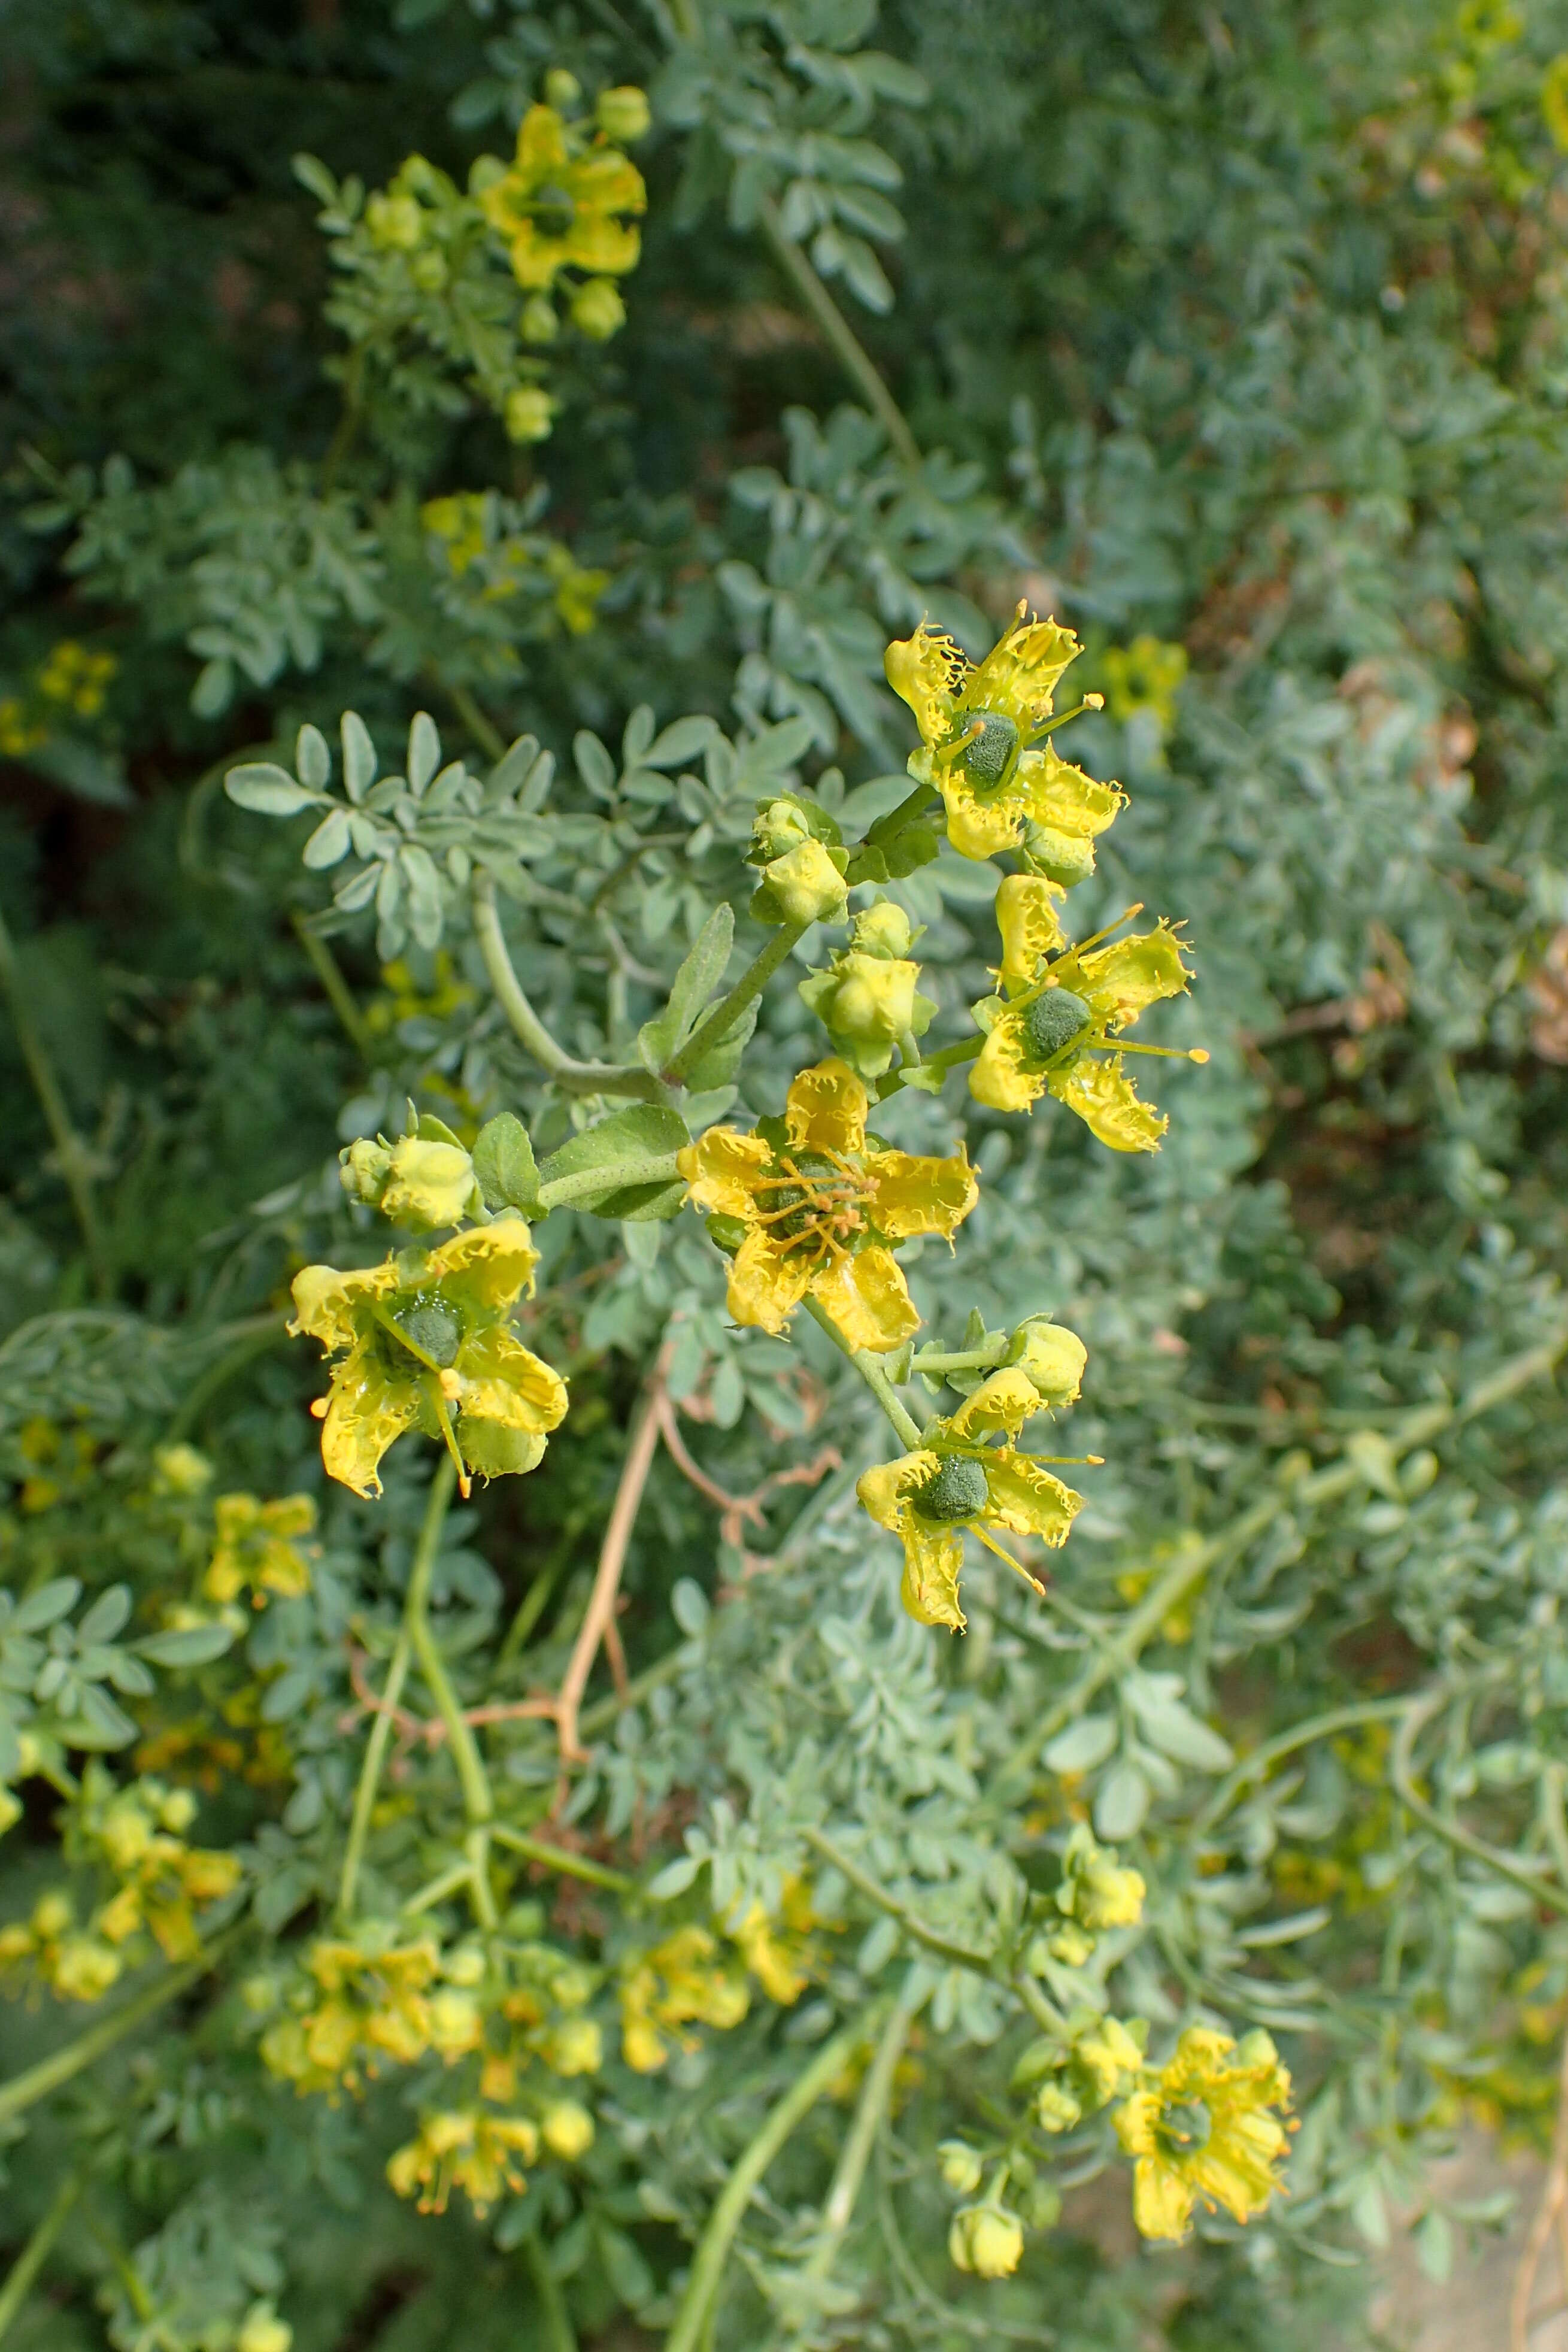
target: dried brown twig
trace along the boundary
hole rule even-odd
[[[1532,2328],[1551,2314],[1542,2314],[1531,2319],[1531,2305],[1544,2252],[1555,2229],[1564,2289],[1568,2291],[1568,2035],[1565,2032],[1559,2081],[1559,2096],[1546,2183],[1529,2231],[1515,2279],[1510,2309],[1510,2352],[1527,2352]]]

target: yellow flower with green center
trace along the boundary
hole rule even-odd
[[[1134,2220],[1142,2234],[1154,2238],[1179,2239],[1186,2235],[1197,2201],[1224,2209],[1241,2223],[1263,2210],[1281,2183],[1277,2167],[1288,2146],[1287,2125],[1272,2111],[1288,2105],[1291,2082],[1268,2034],[1254,2031],[1239,2044],[1214,2029],[1194,2027],[1182,2033],[1176,2053],[1149,2086],[1137,2091],[1114,2113],[1114,2125],[1124,2151],[1134,2158]]]
[[[921,1321],[892,1251],[899,1242],[932,1233],[949,1239],[977,1201],[977,1184],[962,1147],[953,1158],[922,1157],[879,1146],[866,1132],[868,1090],[843,1061],[831,1059],[799,1074],[789,1089],[784,1119],[764,1121],[751,1133],[714,1127],[679,1154],[677,1164],[696,1205],[712,1214],[716,1240],[734,1249],[726,1303],[734,1321],[778,1335],[808,1294],[825,1313],[849,1348],[883,1353],[896,1349]]]
[[[1044,1459],[985,1441],[998,1432],[1009,1440],[1018,1436],[1024,1421],[1040,1410],[1040,1396],[1021,1369],[1014,1368],[993,1373],[951,1419],[933,1424],[919,1450],[866,1472],[858,1482],[857,1496],[872,1518],[901,1538],[905,1556],[901,1597],[905,1610],[917,1622],[963,1631],[967,1623],[957,1597],[966,1532],[971,1533],[1038,1591],[1038,1582],[997,1540],[993,1529],[1034,1536],[1053,1549],[1063,1543],[1083,1499],[1044,1466]]]
[[[1140,1099],[1123,1072],[1118,1040],[1150,1003],[1184,992],[1191,983],[1175,929],[1162,921],[1154,931],[1102,947],[1066,947],[1055,911],[1053,886],[1039,876],[1010,876],[998,888],[997,912],[1003,950],[998,974],[1005,993],[977,1004],[974,1015],[988,1034],[968,1082],[975,1099],[1002,1111],[1028,1110],[1046,1092],[1073,1110],[1108,1148],[1124,1151],[1155,1150],[1169,1120]],[[1177,1058],[1207,1060],[1198,1049]],[[1158,1053],[1166,1049],[1134,1046],[1131,1050]]]
[[[433,1251],[408,1250],[371,1268],[343,1272],[326,1265],[307,1266],[294,1278],[292,1333],[315,1337],[336,1363],[328,1397],[312,1409],[323,1418],[322,1457],[328,1474],[363,1496],[380,1494],[379,1462],[389,1447],[410,1427],[444,1440],[458,1465],[462,1492],[469,1493],[469,1474],[488,1477],[533,1469],[567,1410],[567,1386],[556,1371],[522,1345],[508,1325],[509,1308],[530,1287],[538,1256],[522,1219],[508,1216],[459,1234]]]
[[[1125,797],[1115,785],[1097,782],[1060,759],[1046,740],[1056,685],[1082,649],[1071,632],[1051,620],[1026,619],[1021,603],[1015,624],[982,663],[975,667],[950,637],[922,624],[911,639],[889,646],[884,665],[889,682],[915,713],[923,744],[908,761],[911,775],[939,789],[946,807],[948,838],[956,850],[972,859],[986,859],[1027,841],[1031,856],[1067,883],[1093,872],[1093,839],[1113,821]]]
[[[586,127],[569,123],[551,107],[536,104],[521,120],[512,167],[477,192],[486,219],[507,242],[513,272],[520,286],[534,292],[549,289],[562,268],[571,268],[596,278],[625,274],[636,267],[640,250],[639,232],[622,216],[641,215],[646,207],[646,187],[634,163],[601,136],[591,142]]]

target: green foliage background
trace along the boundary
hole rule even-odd
[[[852,2223],[815,2269],[819,2215],[851,2110],[814,2110],[746,2213],[716,2345],[1363,2341],[1367,2251],[1411,2218],[1439,2276],[1497,2213],[1447,2208],[1427,2185],[1465,2113],[1539,2137],[1568,2003],[1568,1488],[1553,1370],[1568,1344],[1568,187],[1541,100],[1568,7],[1155,5],[1154,0],[15,1],[5,16],[1,688],[40,728],[5,766],[0,904],[19,1023],[0,1023],[0,1470],[5,1583],[20,1599],[67,1575],[135,1601],[127,1643],[153,1634],[203,1537],[158,1498],[153,1449],[198,1442],[223,1486],[321,1504],[314,1585],[213,1666],[81,1673],[143,1740],[194,1725],[201,1839],[244,1859],[245,1894],[217,1971],[55,2095],[1,2108],[16,2132],[4,2236],[19,2253],[63,2182],[91,2181],[39,2284],[0,2306],[16,2345],[226,2352],[254,2296],[272,2297],[302,2351],[660,2342],[728,2168],[799,2071],[804,2049],[907,1979],[930,2000]],[[390,1651],[431,1469],[413,1440],[378,1507],[321,1493],[308,1349],[284,1349],[289,1275],[314,1258],[368,1263],[382,1248],[337,1185],[348,1137],[398,1127],[410,1095],[465,1131],[504,1108],[543,1150],[570,1132],[580,1098],[549,1084],[490,1003],[460,904],[401,937],[363,915],[304,931],[325,879],[299,867],[304,826],[268,826],[232,806],[222,773],[358,709],[388,764],[418,708],[477,770],[525,731],[558,756],[511,951],[536,1004],[572,1055],[622,1055],[712,905],[747,897],[752,808],[782,775],[826,799],[898,772],[906,716],[881,683],[882,646],[927,613],[981,651],[1024,595],[1083,637],[1111,707],[1072,732],[1133,803],[1072,906],[1085,930],[1137,899],[1186,919],[1199,971],[1161,1035],[1210,1050],[1166,1080],[1173,1130],[1158,1158],[1129,1164],[1043,1109],[1031,1121],[971,1112],[985,1183],[956,1255],[920,1255],[920,1306],[950,1347],[977,1307],[988,1325],[1047,1309],[1084,1335],[1092,1372],[1063,1440],[1104,1464],[1056,1581],[1111,1648],[970,1570],[963,1643],[911,1627],[853,1494],[875,1409],[816,1333],[795,1349],[724,1328],[722,1265],[690,1218],[669,1226],[553,1219],[529,1343],[571,1375],[572,1412],[526,1481],[500,1481],[451,1517],[434,1597],[468,1704],[521,1701],[560,1678],[643,1382],[657,1361],[696,1414],[685,1437],[711,1479],[745,1495],[832,1438],[845,1467],[717,1533],[715,1510],[666,1454],[653,1474],[627,1561],[634,1706],[595,1691],[587,1763],[552,1833],[644,1880],[685,1853],[689,1916],[774,1909],[823,1829],[922,1919],[984,1946],[1053,1883],[1075,1810],[1116,1839],[1150,1885],[1104,1995],[1158,2042],[1198,2012],[1274,2032],[1298,2078],[1291,2195],[1192,2248],[1124,2260],[1126,2168],[1088,2140],[1016,2278],[962,2279],[936,2252],[950,2206],[936,2144],[1005,2118],[1019,2032],[987,1979],[925,1958],[842,1877],[821,1897],[838,1930],[808,1999],[758,2003],[664,2075],[612,2065],[585,2165],[477,2221],[419,2217],[382,2185],[410,2103],[394,2082],[362,2103],[300,2101],[257,2058],[239,1985],[319,1928],[330,1906],[362,1743],[350,1643]],[[413,151],[463,182],[548,70],[653,94],[628,324],[604,346],[563,345],[550,438],[530,447],[417,354],[369,374],[351,436],[315,204],[290,173],[298,150],[382,186]],[[943,858],[903,886],[948,1031],[987,984],[991,878]],[[525,593],[465,592],[420,523],[423,500],[489,490],[497,534],[520,546]],[[558,1943],[612,1975],[664,1928],[568,1879],[518,1880]],[[869,389],[802,302],[789,253],[813,252],[925,456],[915,468],[860,404]],[[66,1869],[48,1782],[13,1770],[25,1809],[0,1857],[9,1921]],[[822,1049],[791,986],[768,998],[739,1076],[744,1113]],[[519,1717],[489,1738],[515,1817],[549,1811],[556,1766],[549,1726]],[[0,2024],[7,2075],[84,2030],[88,2012],[16,2001]],[[60,641],[112,653],[100,710],[39,699]],[[414,1750],[399,1788],[439,1870],[446,1759]],[[1118,654],[1158,638],[1190,664],[1169,709],[1130,694]],[[255,1693],[243,1746],[267,1770],[222,1769],[199,1747],[216,1708]],[[593,627],[569,627],[550,549],[599,575]],[[905,1097],[896,1139],[941,1148],[954,1107]],[[706,717],[662,768],[637,710]],[[21,1651],[0,1664],[19,1721],[51,1704]],[[63,1153],[23,1051],[44,1056],[76,1139]],[[389,1909],[408,1891],[393,1823],[371,1874]],[[352,992],[347,1025],[322,988],[320,938]]]

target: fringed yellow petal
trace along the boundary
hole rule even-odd
[[[969,1076],[969,1089],[973,1098],[988,1108],[1008,1112],[1029,1110],[1046,1087],[1046,1077],[1030,1068],[1020,1016],[1005,1012],[996,1020]]]
[[[516,166],[530,181],[541,181],[549,175],[565,173],[568,160],[563,117],[547,105],[536,104],[525,113],[518,126],[516,151]]]
[[[1116,942],[1076,960],[1083,995],[1099,1013],[1122,1027],[1129,1025],[1148,1004],[1186,992],[1193,976],[1181,961],[1181,943],[1164,922],[1152,932]]]
[[[1004,1429],[1010,1439],[1017,1437],[1024,1423],[1041,1409],[1040,1396],[1022,1368],[1009,1368],[995,1372],[980,1385],[952,1417],[951,1426],[956,1434],[967,1439]]]
[[[1181,2176],[1152,2156],[1140,2158],[1134,2167],[1134,2215],[1135,2225],[1142,2235],[1154,2239],[1179,2240],[1185,2237],[1190,2225],[1196,2194]]]
[[[497,1308],[508,1307],[526,1292],[531,1296],[533,1274],[539,1255],[531,1244],[528,1226],[521,1217],[508,1214],[459,1234],[428,1254],[429,1279],[450,1281],[456,1294],[483,1307]]]
[[[787,1258],[765,1231],[754,1230],[746,1236],[730,1266],[727,1296],[727,1310],[736,1323],[763,1329],[777,1338],[806,1293],[810,1278],[810,1264],[799,1256]]]
[[[379,1463],[388,1449],[420,1416],[424,1401],[420,1381],[392,1377],[365,1346],[356,1349],[333,1375],[322,1430],[321,1451],[326,1474],[364,1497],[380,1495]]]
[[[461,1349],[455,1369],[460,1382],[460,1403],[465,1417],[492,1421],[508,1428],[543,1434],[555,1430],[565,1417],[568,1407],[568,1388],[559,1374],[505,1329],[494,1328],[478,1335]]]
[[[908,1455],[875,1465],[864,1473],[857,1483],[857,1497],[869,1515],[883,1528],[898,1532],[906,1515],[905,1495],[923,1485],[939,1470],[939,1457],[932,1452],[921,1450]]]
[[[1040,875],[1009,875],[1003,879],[998,890],[995,911],[1002,944],[1001,982],[1013,993],[1033,983],[1041,958],[1062,946],[1064,936],[1057,908],[1065,893],[1061,885]]]
[[[1111,1149],[1123,1151],[1155,1151],[1168,1125],[1168,1118],[1140,1100],[1131,1082],[1123,1075],[1120,1061],[1106,1063],[1084,1058],[1046,1080],[1050,1092],[1082,1118],[1098,1139]]]
[[[1072,632],[1053,621],[1019,618],[967,680],[963,698],[967,709],[999,711],[1012,718],[1022,734],[1051,714],[1054,689],[1067,667],[1082,649]]]
[[[1008,788],[982,801],[959,761],[956,761],[940,770],[937,779],[947,814],[947,833],[950,845],[960,856],[981,862],[1019,845],[1027,805],[1019,789]],[[1021,778],[1024,763],[1020,761],[1018,774]]]
[[[873,1245],[853,1257],[835,1259],[810,1281],[812,1294],[831,1318],[848,1347],[880,1353],[893,1352],[919,1328],[920,1318],[911,1300],[901,1269],[890,1252]]]
[[[894,1150],[875,1155],[866,1162],[874,1184],[869,1213],[875,1227],[894,1242],[933,1232],[949,1239],[977,1202],[977,1181],[963,1150],[952,1158],[922,1157]]]
[[[570,193],[580,213],[616,214],[625,212],[643,214],[646,208],[646,188],[641,173],[627,156],[612,148],[601,148],[584,155],[571,169]]]
[[[1053,831],[1085,840],[1093,840],[1112,824],[1126,801],[1118,785],[1090,778],[1083,771],[1061,760],[1049,742],[1023,755],[1019,765],[1019,783],[1027,799],[1028,814],[1035,822]]]
[[[785,1116],[790,1143],[797,1149],[856,1156],[863,1148],[869,1097],[862,1080],[842,1060],[832,1058],[800,1073],[789,1087]]]
[[[1084,1498],[1029,1457],[1004,1449],[983,1457],[988,1498],[985,1517],[1016,1533],[1035,1535],[1051,1549],[1062,1545]]]
[[[637,228],[621,224],[606,215],[585,214],[579,216],[563,242],[563,259],[570,266],[595,276],[626,275],[636,268],[640,256],[640,236]]]
[[[400,1286],[395,1265],[389,1260],[376,1267],[343,1272],[323,1265],[308,1265],[297,1274],[291,1286],[295,1315],[287,1328],[292,1336],[313,1336],[331,1354],[353,1346],[366,1307],[376,1298],[392,1295]]]
[[[967,1624],[959,1602],[958,1584],[963,1560],[963,1538],[956,1528],[926,1528],[906,1511],[904,1528],[904,1562],[900,1598],[906,1612],[917,1622],[963,1632]]]
[[[755,1184],[771,1162],[769,1148],[759,1137],[727,1128],[711,1128],[694,1144],[683,1149],[676,1157],[679,1172],[690,1186],[692,1199],[703,1211],[747,1219],[756,1215]]]
[[[889,684],[913,711],[925,745],[933,748],[946,741],[952,731],[952,713],[971,668],[967,657],[947,634],[933,630],[923,622],[910,639],[889,645],[884,656],[884,669]]]

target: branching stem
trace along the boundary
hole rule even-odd
[[[880,373],[802,248],[784,231],[778,207],[770,198],[764,198],[758,212],[764,236],[778,262],[873,415],[882,425],[899,461],[913,469],[921,464],[921,451],[911,428]]]
[[[782,966],[809,925],[785,925],[777,930],[743,975],[704,1020],[668,1065],[664,1075],[670,1083],[679,1083],[727,1033],[754,1000],[760,996],[771,976]]]
[[[45,1117],[82,1238],[95,1293],[100,1297],[111,1297],[114,1286],[105,1236],[99,1218],[88,1151],[73,1123],[63,1093],[23,987],[10,932],[0,917],[0,992],[5,997],[21,1053]]]
[[[821,1831],[808,1827],[804,1836],[819,1855],[846,1879],[865,1899],[900,1925],[914,1942],[951,1964],[988,1977],[995,1973],[990,1955],[963,1944],[927,1926],[899,1898],[883,1887]]]
[[[611,1094],[656,1101],[664,1097],[658,1079],[639,1066],[583,1063],[565,1052],[542,1024],[517,979],[501,928],[493,877],[480,870],[474,877],[471,897],[474,928],[492,988],[512,1028],[523,1045],[563,1091],[575,1094]]]
[[[0,2291],[0,2342],[5,2337],[17,2316],[61,2231],[83,2191],[86,2178],[78,2168],[67,2171],[51,2202],[11,2268]]]

